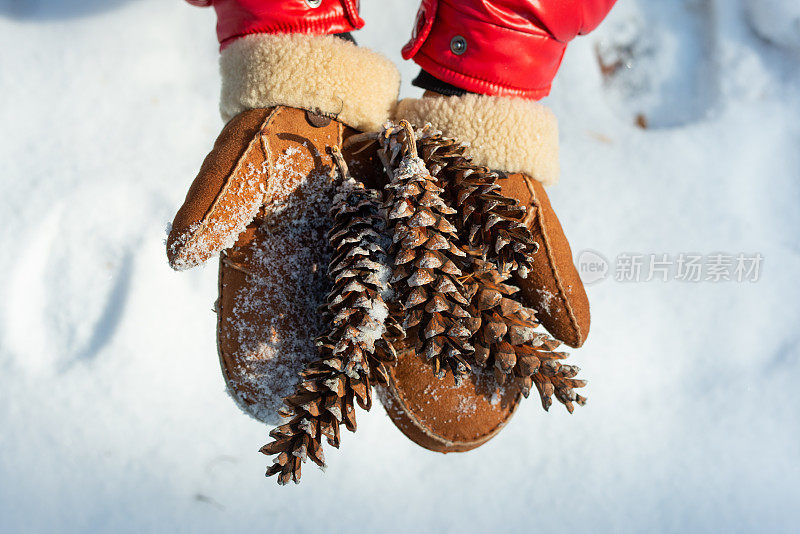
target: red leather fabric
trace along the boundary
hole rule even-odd
[[[538,99],[549,94],[552,81],[560,65],[568,41],[577,35],[587,33],[595,28],[611,9],[616,0],[423,0],[411,40],[403,49],[403,57],[414,61],[424,69],[440,79],[465,90],[483,94]],[[467,45],[461,54],[454,53],[450,43],[458,36],[462,37]]]
[[[303,0],[187,0],[190,4],[202,6],[214,5],[218,18],[217,35],[222,48],[232,40],[245,35],[257,33],[304,33],[327,34],[349,32],[363,27],[364,23],[358,13],[358,0],[322,0],[317,7],[313,7],[316,2]]]
[[[616,0],[422,0],[411,40],[403,49],[403,57],[414,61],[434,76],[457,87],[476,93],[537,99],[547,95],[560,64],[568,41],[595,28],[611,9]],[[358,0],[319,0],[319,6],[315,0],[186,0],[191,4],[203,6],[213,5],[218,15],[217,34],[222,47],[235,38],[254,33],[313,33],[324,34],[348,32],[361,28],[364,24],[358,13]],[[454,52],[450,45],[455,37],[461,37],[466,46],[460,54]]]

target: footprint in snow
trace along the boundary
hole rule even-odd
[[[599,28],[596,49],[597,57],[604,79],[604,85],[607,99],[620,116],[642,128],[669,128],[683,126],[703,119],[712,109],[718,99],[719,85],[715,63],[716,47],[713,0],[673,0],[661,2],[646,0],[633,0],[617,4],[606,23]]]
[[[764,40],[776,46],[800,53],[800,2],[789,0],[747,0],[745,11],[748,23],[755,33]]]
[[[26,247],[18,252],[18,263],[8,285],[9,315],[3,323],[6,330],[3,337],[20,367],[39,372],[63,372],[78,363],[94,360],[113,342],[125,315],[135,269],[135,254],[150,217],[141,194],[125,186],[95,186],[75,192],[62,200],[21,243],[27,243]]]

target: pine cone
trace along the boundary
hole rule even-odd
[[[559,363],[567,354],[553,351],[560,342],[539,331],[534,311],[521,305],[514,295],[519,289],[506,283],[514,270],[524,275],[537,248],[525,224],[525,210],[516,201],[500,194],[496,173],[473,165],[464,154],[465,147],[429,128],[416,132],[407,121],[388,125],[380,134],[366,134],[359,139],[379,141],[378,154],[390,179],[383,192],[366,188],[349,177],[340,152],[333,155],[345,179],[331,213],[334,224],[328,236],[334,255],[327,273],[333,285],[322,311],[330,328],[318,341],[320,357],[300,373],[301,380],[294,395],[286,398],[283,414],[291,420],[270,432],[273,441],[260,450],[267,455],[278,455],[266,476],[278,474],[278,483],[299,482],[302,463],[308,458],[323,467],[322,435],[336,448],[340,440],[339,426],[356,431],[355,402],[368,411],[371,406],[371,383],[387,383],[386,366],[396,362],[398,351],[412,351],[432,361],[436,375],[441,378],[449,368],[457,381],[471,369],[469,360],[493,370],[497,382],[518,381],[526,398],[535,384],[545,409],[549,409],[553,395],[572,412],[576,403],[583,405],[586,399],[573,391],[586,383],[575,378],[579,368]],[[417,150],[421,150],[434,172],[430,172]]]
[[[560,343],[545,333],[533,331],[539,326],[533,309],[524,307],[514,295],[519,288],[504,283],[514,270],[524,277],[538,248],[526,224],[535,213],[529,213],[514,199],[501,195],[497,181],[499,175],[487,168],[474,165],[466,154],[467,146],[453,139],[447,138],[429,125],[416,131],[404,120],[399,125],[388,125],[381,134],[366,134],[358,140],[379,139],[382,149],[378,152],[391,179],[409,168],[402,163],[421,153],[423,162],[419,162],[431,173],[424,181],[446,195],[445,204],[459,207],[455,216],[450,209],[444,219],[456,223],[456,234],[448,233],[447,240],[463,245],[468,257],[459,256],[452,261],[465,275],[452,280],[460,295],[471,299],[465,315],[460,312],[465,309],[459,299],[459,316],[454,319],[471,332],[468,346],[476,363],[492,369],[498,382],[503,385],[508,379],[519,381],[526,398],[535,383],[545,409],[550,409],[553,393],[572,413],[575,401],[582,406],[586,400],[572,390],[586,384],[574,378],[579,368],[559,364],[557,360],[566,358],[567,354],[553,351]],[[412,308],[404,323],[409,329],[405,342],[395,347],[424,353],[426,348],[420,338],[418,317],[423,313]],[[399,250],[397,240],[389,255],[396,254],[395,265],[416,260],[418,252]],[[469,369],[469,364],[464,359],[467,353],[463,351],[455,362],[459,369]],[[407,219],[414,209],[403,206]],[[402,270],[399,277],[408,276],[409,270]],[[443,367],[437,358],[438,371]]]
[[[379,191],[367,189],[347,176],[332,211],[334,225],[327,236],[334,253],[328,273],[333,285],[323,309],[331,329],[317,341],[321,357],[303,369],[295,394],[285,399],[286,408],[281,414],[292,419],[269,433],[273,441],[261,448],[261,452],[268,455],[278,455],[266,472],[267,476],[278,475],[279,484],[300,481],[302,463],[308,458],[321,467],[325,467],[321,440],[324,435],[329,444],[338,448],[340,440],[339,425],[344,424],[349,431],[356,431],[354,401],[367,411],[372,405],[371,386],[372,381],[386,382],[385,366],[397,360],[394,345],[404,334],[393,318],[385,299],[389,294],[389,270],[384,246],[386,221],[382,213],[382,199]],[[334,153],[343,175],[347,175],[341,155]]]
[[[470,246],[480,251],[484,259],[495,262],[501,271],[518,271],[524,278],[531,266],[531,256],[539,249],[525,223],[533,216],[517,200],[501,194],[498,179],[498,173],[474,164],[465,154],[467,146],[453,139],[447,138],[428,125],[418,133],[418,149],[431,174],[446,191],[451,205],[459,207],[459,215],[456,221],[460,236]]]
[[[505,282],[511,277],[506,273],[501,273],[493,263],[475,259],[465,286],[472,302],[469,311],[476,319],[467,322],[473,334],[472,342],[475,348],[474,359],[481,366],[493,369],[496,380],[502,385],[508,380],[518,381],[525,397],[529,395],[532,385],[536,385],[546,411],[552,404],[551,396],[555,393],[558,400],[565,404],[571,414],[574,409],[573,402],[583,405],[586,399],[575,393],[573,388],[585,386],[585,381],[574,379],[579,370],[576,366],[562,365],[557,361],[567,357],[566,353],[552,351],[561,343],[544,332],[534,331],[539,327],[534,310],[522,306],[513,296],[519,289]]]
[[[466,254],[457,244],[457,229],[451,221],[457,212],[441,198],[442,189],[428,172],[423,161],[418,157],[413,129],[404,120],[400,126],[389,126],[378,138],[380,144],[379,155],[391,180],[385,188],[387,195],[385,204],[393,241],[390,251],[394,268],[391,281],[396,292],[395,299],[402,305],[404,317],[403,326],[408,332],[408,339],[417,353],[432,361],[436,375],[441,378],[449,367],[457,381],[471,369],[466,358],[474,348],[467,342],[471,334],[463,322],[471,317],[465,308],[469,306],[469,300],[459,279],[463,275],[462,268],[467,265]]]

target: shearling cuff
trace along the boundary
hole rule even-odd
[[[253,34],[235,40],[221,52],[222,87],[220,109],[223,118],[226,122],[244,110],[280,105],[305,109],[335,117],[351,127],[364,131],[377,130],[389,117],[398,97],[400,77],[396,67],[382,55],[330,35],[286,34]]]
[[[399,102],[395,115],[396,120],[405,119],[419,127],[429,123],[449,137],[453,137],[470,145],[469,154],[475,163],[506,172],[524,172],[545,185],[554,185],[559,177],[558,132],[557,120],[552,112],[540,103],[526,99],[468,94],[461,96],[437,96],[418,99],[405,99]]]

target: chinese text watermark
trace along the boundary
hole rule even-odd
[[[631,282],[672,281],[696,283],[743,282],[757,282],[761,275],[764,257],[759,253],[723,253],[717,252],[708,254],[690,253],[623,253],[616,256],[612,264],[601,253],[590,250],[584,250],[577,257],[578,273],[585,284],[592,284],[610,278],[622,283]]]

